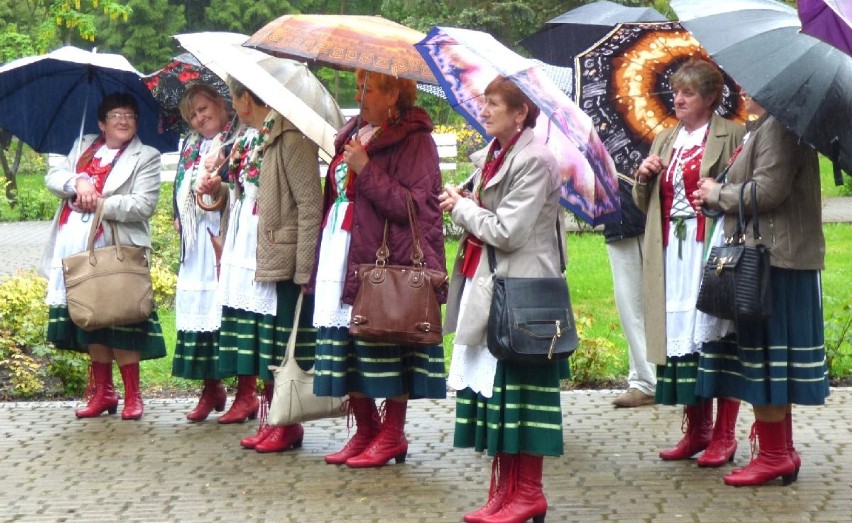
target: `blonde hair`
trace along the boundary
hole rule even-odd
[[[227,104],[225,99],[213,88],[205,84],[196,83],[188,88],[181,97],[179,104],[179,110],[182,117],[189,124],[195,104],[195,100],[197,96],[204,96],[217,106],[222,112],[226,120],[227,114]]]

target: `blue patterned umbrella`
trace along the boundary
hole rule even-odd
[[[540,66],[505,47],[487,33],[457,28],[434,27],[424,39],[415,45],[434,73],[453,108],[465,117],[472,126],[485,136],[485,131],[479,119],[484,89],[491,80],[499,75],[505,76],[515,83],[542,111],[534,130],[547,144],[558,160],[563,181],[562,204],[592,226],[620,219],[617,176],[612,160],[594,129],[591,121],[548,76]]]

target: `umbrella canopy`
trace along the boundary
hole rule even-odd
[[[163,68],[151,74],[144,77],[144,82],[162,108],[161,118],[165,127],[179,131],[186,131],[187,125],[180,113],[179,104],[184,92],[191,86],[197,83],[201,83],[211,86],[226,100],[230,100],[230,93],[224,81],[209,69],[201,65],[196,58],[189,53],[183,53],[175,58]]]
[[[337,131],[344,123],[344,118],[334,98],[304,64],[291,60],[274,57],[240,45],[248,37],[232,33],[214,33],[177,34],[177,41],[204,65],[223,78],[231,76],[252,91],[263,101],[290,121],[323,151],[322,158],[328,160],[334,153],[334,141]]]
[[[619,172],[630,176],[649,153],[651,144],[658,133],[677,124],[674,108],[674,94],[670,84],[670,76],[685,62],[694,57],[710,59],[692,36],[676,22],[620,24],[596,45],[576,58],[575,74],[577,83],[576,96],[578,105],[592,118],[596,129],[611,155]],[[737,85],[731,77],[725,76],[722,105],[716,110],[721,116],[743,122],[747,117]]]
[[[612,160],[595,132],[590,119],[553,82],[535,63],[518,55],[498,42],[490,34],[464,29],[436,27],[416,46],[434,72],[454,109],[464,116],[481,134],[486,135],[478,116],[485,98],[481,96],[489,82],[499,75],[505,76],[515,83],[542,111],[535,129],[536,134],[542,137],[557,158],[562,176],[562,203],[587,222],[595,225],[620,219],[617,180]]]
[[[802,26],[802,31],[835,46],[848,54],[852,55],[852,3],[848,0],[798,0],[798,11]]]
[[[542,30],[520,41],[520,44],[530,52],[532,56],[550,64],[561,66],[573,66],[576,55],[589,48],[604,37],[618,24],[628,22],[667,22],[666,17],[650,7],[628,7],[606,0],[602,0],[578,7],[550,20]]]
[[[348,70],[363,69],[388,75],[412,79],[423,83],[437,84],[436,79],[413,45],[423,38],[424,34],[378,16],[332,15],[284,15],[271,22],[254,34],[244,45],[248,47],[256,48],[277,56],[313,62],[335,68]]]
[[[138,129],[137,134],[143,143],[164,152],[177,150],[179,135],[174,131],[160,129],[159,105],[142,81],[142,75],[121,55],[91,52],[68,46],[44,55],[22,58],[0,67],[0,126],[16,136],[36,151],[44,153],[68,154],[75,140],[85,133],[99,133],[97,109],[104,96],[118,91],[133,95],[139,107]]]
[[[740,0],[710,4],[695,0],[673,0],[672,5],[681,18],[684,25],[701,43],[719,65],[735,79],[762,107],[803,140],[831,159],[836,166],[852,174],[852,57],[828,44],[801,32],[795,9],[771,0]],[[836,169],[836,180],[840,178]]]

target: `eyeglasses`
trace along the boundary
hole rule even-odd
[[[138,115],[134,113],[110,113],[105,116],[107,120],[122,120],[134,121],[137,119]]]

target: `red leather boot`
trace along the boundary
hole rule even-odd
[[[302,424],[295,424],[286,426],[271,426],[268,436],[255,445],[255,451],[261,453],[281,452],[295,448],[301,448],[304,435],[304,430]]]
[[[325,462],[331,464],[344,464],[349,459],[361,454],[379,433],[381,428],[380,420],[374,399],[365,397],[355,398],[350,397],[348,403],[347,426],[354,416],[356,432],[340,451],[325,456]]]
[[[272,434],[274,428],[267,423],[268,410],[271,403],[272,396],[274,389],[274,381],[266,381],[264,386],[263,393],[260,403],[260,413],[258,429],[255,435],[246,437],[240,440],[240,445],[244,448],[253,449]]]
[[[224,409],[227,399],[227,394],[220,380],[205,380],[201,396],[197,405],[186,417],[189,421],[196,422],[204,421],[214,409],[219,413]]]
[[[798,479],[798,475],[801,465],[801,459],[794,446],[793,439],[793,435],[792,412],[788,412],[785,418],[786,440],[786,446],[791,459],[795,467],[793,475],[792,481],[796,481]]]
[[[684,436],[674,448],[662,450],[659,455],[662,460],[681,460],[688,459],[707,448],[711,440],[713,422],[712,399],[700,400],[697,404],[684,406],[684,420],[686,427],[682,429]]]
[[[727,485],[736,486],[760,486],[781,476],[784,486],[792,483],[795,472],[795,466],[787,447],[786,420],[776,422],[767,422],[755,421],[752,430],[751,440],[754,445],[755,435],[758,442],[758,455],[746,466],[724,477],[724,481]]]
[[[249,419],[253,420],[256,419],[260,403],[257,394],[257,376],[241,375],[238,378],[238,385],[235,399],[228,411],[217,419],[218,423],[225,424],[238,423],[242,423]]]
[[[532,519],[534,523],[544,523],[547,507],[547,502],[543,494],[542,489],[543,457],[520,453],[517,459],[517,475],[514,488],[510,489],[509,498],[500,510],[492,515],[483,517],[480,521],[484,523],[520,523]]]
[[[713,430],[712,438],[704,453],[698,458],[697,463],[699,467],[720,467],[733,460],[737,447],[737,443],[735,435],[736,423],[740,405],[740,401],[723,398],[717,398],[717,406],[716,420]]]
[[[112,363],[106,363],[91,361],[91,374],[89,378],[89,386],[94,388],[88,401],[86,407],[75,411],[75,415],[79,418],[85,418],[96,417],[105,412],[112,414],[117,413],[118,397],[114,388],[112,373]]]
[[[123,420],[137,420],[141,418],[143,414],[144,407],[139,386],[140,384],[139,363],[133,363],[125,365],[119,367],[120,372],[123,380],[125,393],[124,400],[124,407],[121,415]]]
[[[379,467],[384,465],[393,457],[396,463],[404,463],[407,454],[408,444],[404,431],[407,406],[407,402],[401,402],[386,400],[384,405],[384,417],[379,434],[371,442],[362,453],[347,460],[346,465],[353,468]]]
[[[499,452],[494,458],[492,462],[492,468],[491,481],[487,503],[483,507],[476,511],[466,514],[463,519],[466,523],[482,523],[485,517],[497,513],[505,504],[511,491],[515,490],[515,484],[517,468],[515,466],[517,455]]]

